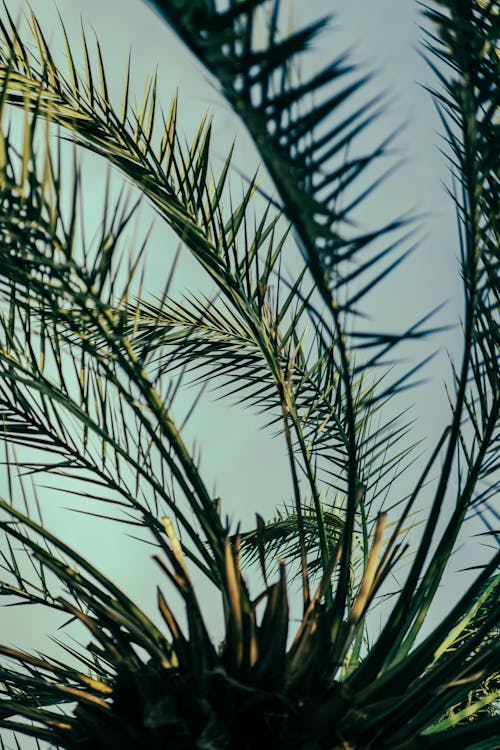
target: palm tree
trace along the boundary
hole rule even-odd
[[[421,362],[390,384],[387,359],[399,344],[429,334],[428,316],[400,333],[359,329],[358,318],[366,296],[404,259],[414,229],[403,219],[359,233],[352,219],[369,191],[364,177],[386,151],[387,143],[365,156],[346,149],[374,118],[373,106],[350,106],[365,84],[343,56],[304,81],[296,73],[301,56],[325,23],[321,20],[286,36],[281,33],[279,0],[235,0],[221,7],[213,0],[155,0],[156,9],[214,76],[256,144],[279,198],[267,198],[252,179],[238,202],[229,192],[230,152],[218,175],[210,170],[210,123],[204,122],[187,148],[178,133],[175,97],[166,115],[159,111],[155,78],[148,83],[141,106],[132,104],[127,69],[121,106],[111,103],[99,45],[94,58],[83,34],[83,73],[79,69],[64,31],[68,68],[61,70],[34,16],[30,44],[21,37],[7,11],[1,24],[0,257],[0,408],[7,461],[6,497],[0,500],[3,544],[1,593],[12,603],[38,604],[78,624],[92,636],[86,649],[64,642],[57,658],[0,645],[0,726],[72,750],[156,748],[282,748],[495,750],[499,745],[499,555],[496,551],[441,621],[421,631],[467,517],[489,508],[498,489],[499,403],[498,145],[499,11],[490,0],[431,0],[421,11],[431,23],[424,46],[438,83],[433,95],[442,120],[452,170],[464,298],[462,361],[453,370],[450,419],[414,485],[393,497],[390,475],[409,459],[404,415],[394,415],[387,401],[410,384]],[[294,498],[282,514],[244,533],[228,522],[172,416],[176,385],[185,373],[216,384],[225,394],[264,408],[286,446]],[[149,532],[166,585],[157,591],[161,627],[88,560],[42,524],[27,500],[26,477],[61,477],[75,493],[122,513],[125,521]],[[80,148],[92,150],[134,184],[213,281],[217,295],[173,297],[168,284],[161,297],[147,297],[141,283],[142,247],[127,255],[121,238],[135,211],[109,195],[99,235],[88,244],[81,232],[80,200],[85,196],[76,157],[72,174],[50,135],[51,124]],[[434,494],[401,590],[392,596],[381,632],[371,634],[369,615],[409,548],[404,533],[429,481]],[[225,631],[220,645],[211,639],[194,581],[203,578],[221,594]],[[290,231],[305,259],[295,278],[285,278],[281,269]],[[290,616],[287,573],[299,575],[302,612],[297,627]],[[24,130],[20,145],[9,125],[9,112],[19,108]],[[263,580],[261,593],[252,592],[246,576],[255,563]],[[265,29],[265,45],[255,46],[255,28]],[[172,593],[185,604],[185,613],[177,612]]]

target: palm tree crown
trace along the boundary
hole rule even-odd
[[[422,630],[467,517],[492,508],[499,488],[499,215],[498,174],[499,98],[498,5],[490,0],[430,0],[421,10],[428,24],[423,47],[437,82],[432,94],[441,117],[452,174],[464,299],[462,360],[454,367],[450,418],[413,485],[394,495],[391,477],[412,460],[404,413],[395,415],[388,401],[411,385],[422,362],[390,381],[390,360],[399,344],[431,334],[430,314],[398,333],[361,326],[368,295],[406,258],[415,237],[412,220],[398,217],[374,229],[360,231],[354,219],[382,178],[367,179],[388,149],[390,138],[366,155],[354,146],[377,114],[374,101],[353,106],[365,93],[366,82],[344,54],[303,80],[297,66],[326,20],[284,34],[279,0],[153,0],[152,5],[208,70],[255,143],[276,195],[270,198],[252,178],[238,199],[230,184],[231,151],[217,173],[210,158],[211,123],[205,119],[187,147],[178,132],[176,96],[163,112],[154,76],[147,84],[141,104],[135,104],[126,69],[120,106],[112,103],[101,50],[83,35],[81,68],[61,24],[68,66],[61,68],[34,14],[28,41],[5,9],[0,50],[0,411],[6,455],[6,491],[0,500],[3,540],[0,591],[9,602],[41,605],[91,635],[86,649],[64,642],[57,658],[0,644],[0,727],[72,750],[158,748],[282,748],[494,750],[499,747],[499,552],[495,552],[439,623]],[[173,414],[177,388],[185,375],[264,412],[286,446],[292,492],[290,503],[270,521],[257,516],[256,529],[243,532],[226,518]],[[30,505],[26,474],[40,484],[60,477],[76,496],[97,502],[149,534],[164,583],[156,589],[161,625],[83,555],[52,533]],[[138,190],[213,282],[213,298],[189,291],[178,300],[168,280],[161,296],[148,296],[141,281],[145,246],[128,251],[122,239],[135,213],[123,196],[107,194],[101,225],[92,242],[82,230],[85,184],[78,163],[80,149],[93,151]],[[380,633],[371,634],[369,616],[404,556],[411,560],[400,590],[392,596]],[[225,635],[219,645],[210,637],[199,580],[220,592]],[[414,551],[404,540],[425,486],[432,485],[431,502]],[[298,625],[289,613],[289,573],[300,580],[301,614]],[[293,240],[304,258],[294,277],[285,275],[283,261]],[[255,563],[262,579],[261,592],[254,592],[246,572]],[[61,138],[75,143],[72,170],[59,147]],[[21,145],[8,123],[23,121]]]

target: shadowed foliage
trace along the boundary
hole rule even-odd
[[[6,7],[0,22],[0,411],[7,477],[0,503],[2,533],[0,592],[8,603],[47,607],[65,624],[77,621],[92,639],[84,648],[63,640],[58,658],[0,644],[0,726],[70,750],[274,748],[309,750],[494,750],[499,747],[499,552],[495,551],[442,620],[429,627],[428,614],[468,517],[492,512],[499,488],[499,201],[498,188],[500,18],[497,3],[486,0],[432,0],[421,6],[425,53],[436,80],[433,96],[443,125],[457,217],[457,244],[464,295],[462,360],[451,367],[450,418],[416,479],[394,483],[415,460],[409,420],[388,402],[413,383],[422,361],[390,381],[390,360],[399,344],[433,334],[432,312],[401,332],[361,328],[371,295],[415,246],[415,222],[400,216],[379,227],[357,230],[366,199],[381,186],[390,138],[365,154],[359,145],[378,111],[368,82],[343,55],[305,79],[298,74],[301,61],[326,20],[284,34],[280,0],[155,0],[150,4],[206,67],[253,140],[276,194],[271,199],[252,178],[237,196],[230,178],[231,151],[217,173],[210,162],[211,123],[205,119],[188,146],[178,131],[176,97],[163,112],[152,76],[138,105],[130,91],[130,66],[125,70],[121,104],[113,105],[99,43],[93,48],[82,33],[82,67],[64,31],[50,47],[34,15],[28,33],[19,32]],[[267,521],[257,515],[256,529],[242,532],[225,518],[221,501],[212,494],[174,416],[175,395],[183,381],[211,387],[220,398],[258,410],[286,447],[293,497]],[[65,492],[104,508],[103,516],[138,527],[151,537],[159,572],[157,596],[161,627],[79,551],[71,548],[39,520],[36,491],[30,503],[26,476],[41,485],[62,480]],[[81,149],[91,150],[134,187],[213,281],[213,294],[173,294],[169,267],[163,294],[148,295],[142,284],[145,245],[129,249],[127,231],[137,208],[108,189],[99,230],[90,242],[82,228],[86,185],[78,161]],[[214,643],[197,588],[200,577],[221,595],[224,629],[222,643]],[[425,486],[432,497],[414,550],[406,540]],[[282,263],[294,242],[304,259],[294,276],[284,276]],[[387,598],[382,627],[372,634],[367,618],[382,596]],[[298,578],[302,598],[299,623],[290,615],[289,600],[296,589],[286,578]],[[253,564],[263,581],[257,594],[247,574]],[[60,146],[61,138],[74,142],[74,164]],[[56,44],[66,49],[66,67],[56,64]],[[387,586],[396,571],[403,581],[396,594]],[[404,556],[410,560],[404,579],[399,564]],[[20,139],[11,124],[22,122]],[[488,543],[498,536],[488,527]]]

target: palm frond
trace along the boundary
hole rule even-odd
[[[228,8],[201,0],[185,5],[172,0],[149,1],[219,82],[222,93],[251,135],[277,191],[283,212],[289,219],[320,298],[331,313],[336,346],[347,449],[347,498],[340,578],[342,583],[337,590],[337,628],[346,610],[352,540],[360,498],[364,495],[358,416],[362,410],[369,412],[376,397],[374,388],[365,390],[364,398],[356,403],[358,392],[352,354],[358,341],[347,333],[353,326],[351,317],[360,315],[360,302],[401,263],[408,251],[403,240],[408,220],[402,217],[373,230],[357,230],[356,210],[381,182],[381,177],[365,178],[386,154],[391,137],[367,154],[353,155],[352,145],[377,116],[379,97],[370,98],[365,93],[369,77],[358,74],[346,53],[303,81],[300,76],[300,61],[328,20],[321,20],[282,36],[280,15],[284,5],[278,0],[255,0],[231,3]],[[370,367],[387,366],[386,332],[365,332],[364,346],[371,348]],[[379,395],[390,396],[407,387],[415,370],[411,369]],[[408,337],[403,333],[392,338],[393,346]]]
[[[359,179],[386,151],[390,138],[368,155],[345,157],[347,149],[377,116],[377,98],[352,106],[356,94],[364,93],[369,77],[358,74],[345,53],[303,81],[297,71],[299,62],[329,21],[325,18],[282,36],[281,15],[285,10],[279,1],[258,0],[231,4],[230,9],[219,9],[217,3],[194,2],[184,7],[171,0],[152,0],[151,3],[217,79],[225,97],[246,125],[277,188],[285,212],[299,236],[316,284],[327,302],[348,310],[367,290],[358,289],[354,298],[339,302],[338,293],[347,284],[378,263],[386,260],[393,247],[368,261],[365,247],[390,230],[388,226],[370,235],[346,239],[346,231],[353,209],[371,189]],[[367,263],[357,266],[357,254],[363,249]],[[359,183],[358,195],[351,193]],[[348,273],[343,264],[352,265]],[[348,198],[341,207],[345,194]],[[390,229],[396,230],[397,221]]]
[[[1,383],[0,402],[3,435],[9,441],[42,451],[36,471],[95,478],[103,499],[133,509],[158,539],[158,529],[162,527],[159,505],[172,510],[177,506],[177,498],[167,489],[164,476],[171,476],[174,484],[195,507],[199,519],[199,499],[210,516],[215,506],[164,405],[169,393],[156,390],[149,381],[126,334],[124,319],[128,297],[141,254],[130,260],[130,272],[122,282],[115,269],[123,232],[133,213],[120,207],[122,200],[112,209],[109,223],[105,216],[97,248],[79,250],[74,239],[74,227],[77,223],[78,183],[75,179],[69,217],[65,217],[63,207],[50,201],[62,184],[60,169],[48,153],[41,170],[34,145],[37,117],[26,119],[25,132],[26,152],[18,160],[7,138],[2,137],[7,157],[2,170],[2,238],[4,250],[0,263],[0,293],[8,308],[0,321],[3,339],[0,354]],[[198,550],[199,562],[205,571],[211,568],[207,551],[189,520],[179,506],[177,517]],[[164,422],[160,436],[152,414]],[[166,431],[171,435],[168,450],[164,444]],[[44,458],[43,450],[51,452],[48,463]]]
[[[365,157],[338,164],[344,145],[367,126],[360,111],[341,117],[339,107],[363,87],[359,79],[308,105],[311,96],[351,75],[343,58],[302,84],[294,77],[293,66],[322,25],[322,21],[283,38],[278,34],[280,1],[242,0],[222,9],[214,2],[183,3],[155,0],[159,10],[220,81],[226,97],[244,118],[261,151],[328,314],[323,314],[304,271],[287,283],[280,268],[287,241],[270,204],[261,221],[250,221],[254,182],[236,207],[225,213],[230,156],[218,177],[209,177],[210,124],[202,123],[190,147],[182,147],[177,132],[175,98],[157,137],[157,87],[151,78],[140,107],[131,107],[127,69],[121,108],[112,105],[100,46],[95,61],[83,36],[84,73],[79,73],[64,33],[69,60],[65,76],[58,68],[36,19],[32,17],[33,54],[8,14],[0,23],[4,40],[0,60],[0,115],[12,105],[24,113],[23,145],[14,144],[5,123],[0,142],[0,401],[9,497],[0,501],[0,529],[8,541],[0,554],[0,593],[9,604],[41,606],[87,630],[92,639],[86,650],[65,646],[67,661],[0,645],[0,726],[73,750],[94,750],[96,746],[136,749],[236,747],[301,747],[496,750],[500,728],[497,709],[500,605],[500,551],[483,564],[446,616],[421,635],[467,516],[484,511],[498,489],[499,362],[498,181],[496,170],[500,13],[489,0],[435,0],[423,11],[434,26],[426,41],[440,88],[434,94],[445,130],[454,177],[465,303],[463,359],[454,369],[450,420],[394,522],[376,509],[378,497],[391,489],[392,474],[409,460],[400,415],[378,418],[385,400],[408,383],[406,377],[386,387],[372,373],[401,340],[421,337],[427,317],[402,334],[345,332],[362,299],[404,255],[405,242],[391,245],[401,221],[355,237],[347,224],[366,189],[339,208],[339,200],[372,163]],[[294,497],[282,516],[267,522],[258,517],[256,533],[230,534],[170,413],[176,381],[164,382],[169,374],[185,369],[241,401],[260,401],[271,426],[280,424],[288,452]],[[95,246],[77,243],[79,178],[76,166],[68,208],[62,205],[63,175],[46,131],[39,137],[42,120],[59,124],[75,143],[95,151],[135,184],[216,283],[217,295],[145,300],[137,280],[142,249],[119,274],[123,236],[134,211],[109,199]],[[32,474],[83,481],[82,495],[129,511],[128,521],[147,526],[158,549],[156,561],[185,610],[182,620],[158,588],[158,606],[167,634],[91,562],[32,518],[21,480],[22,513],[14,500],[16,463]],[[422,491],[441,461],[431,506],[405,580],[373,641],[367,639],[367,623],[409,549],[403,538]],[[222,596],[223,641],[215,646],[189,566],[197,565]],[[302,578],[302,613],[293,633],[284,561],[271,575],[265,553],[292,556]],[[241,566],[246,554],[259,561],[264,589],[253,597]],[[267,9],[267,41],[257,49],[255,28]],[[30,453],[26,463],[9,454],[14,448]],[[358,285],[342,298],[347,282]]]
[[[283,427],[288,446],[294,487],[296,513],[301,519],[301,493],[298,487],[298,473],[304,469],[316,509],[323,570],[328,565],[328,551],[314,469],[295,406],[287,391],[287,376],[274,352],[270,360],[275,335],[272,320],[262,326],[266,293],[282,250],[280,242],[265,254],[259,251],[266,240],[271,241],[275,219],[258,222],[253,243],[243,241],[249,229],[248,209],[255,186],[253,181],[237,207],[224,219],[222,212],[222,198],[228,174],[230,156],[218,177],[208,184],[210,125],[202,125],[189,151],[182,150],[176,131],[176,104],[175,100],[155,141],[156,88],[154,81],[147,85],[140,110],[129,108],[129,74],[125,78],[123,102],[119,112],[114,109],[107,93],[102,55],[98,49],[98,71],[93,71],[84,35],[85,75],[79,76],[70,52],[68,76],[55,67],[35,18],[32,23],[38,54],[32,55],[11,23],[3,29],[5,44],[4,65],[5,99],[12,104],[36,109],[39,114],[64,127],[74,140],[106,158],[138,186],[214,280],[240,321],[255,337],[278,388]],[[309,403],[314,429],[326,419],[341,424],[344,433],[340,448],[348,453],[335,464],[345,466],[347,510],[342,569],[343,586],[338,602],[339,613],[346,608],[350,546],[360,499],[365,494],[363,428],[370,417],[376,389],[360,385],[360,372],[354,370],[342,317],[351,309],[348,302],[335,298],[333,331],[322,322],[314,322],[320,347],[318,370],[310,369],[320,388],[336,403],[334,421],[331,406],[325,405],[328,413],[321,416],[323,398]],[[338,272],[319,278],[314,268],[320,257],[333,257],[338,250],[306,251],[315,284],[331,305],[334,285],[341,291],[347,283],[357,283],[357,255],[400,225],[397,221],[394,226],[340,242]],[[312,242],[322,248],[339,238],[323,215],[319,225],[311,212],[314,232],[304,236],[301,227],[307,212],[284,209],[307,248]],[[386,334],[374,334],[364,339],[365,347],[378,349],[370,355],[370,366],[381,367],[383,355],[403,339],[423,335],[418,326],[406,333],[393,336],[388,346]],[[293,281],[290,295],[277,290],[276,297],[282,304],[267,311],[280,321],[295,299],[297,309],[311,313],[308,292],[301,303],[299,287]],[[397,250],[398,244],[391,241],[386,250],[377,249],[372,257],[366,254],[358,269],[371,273],[375,263]],[[283,48],[285,56],[298,53],[311,34],[307,33]],[[302,182],[286,177],[286,185],[299,185],[294,206],[306,206]],[[406,375],[379,395],[388,397],[407,385]],[[325,79],[325,83],[343,75],[343,62],[334,64]],[[334,97],[323,114],[331,113],[348,95],[349,89],[339,97]],[[286,148],[276,154],[280,165],[291,162]],[[230,13],[224,23],[240,13],[252,13],[255,4]],[[356,303],[373,284],[371,280],[356,292]],[[293,441],[298,443],[302,470],[296,466]],[[277,68],[284,72],[288,65],[278,51]],[[284,337],[292,337],[293,320],[288,320]],[[343,261],[355,264],[348,272],[339,269]],[[342,143],[350,141],[353,133],[345,139],[344,127],[350,133],[350,125],[344,122]],[[345,481],[334,468],[332,475],[337,484]],[[307,85],[300,98],[306,100],[312,90]],[[348,222],[348,212],[342,211],[342,221]],[[294,165],[302,160],[294,151]],[[272,32],[271,47],[277,42]],[[290,341],[292,352],[298,346]],[[321,430],[326,443],[327,431]],[[283,85],[292,86],[288,78]]]

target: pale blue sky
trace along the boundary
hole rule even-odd
[[[366,224],[377,224],[380,216],[394,216],[410,209],[427,214],[421,248],[373,301],[371,313],[380,324],[396,330],[446,299],[450,302],[438,321],[456,323],[461,309],[461,292],[456,260],[457,251],[454,213],[441,184],[447,180],[446,164],[437,151],[439,122],[428,94],[417,85],[417,81],[428,82],[433,78],[416,50],[419,40],[417,3],[410,0],[318,0],[285,2],[290,8],[290,20],[292,24],[333,11],[337,14],[332,29],[319,38],[310,57],[310,65],[319,66],[347,47],[351,47],[355,60],[379,71],[379,87],[390,94],[390,109],[375,127],[373,145],[398,123],[407,123],[396,143],[403,164],[373,203]],[[215,113],[215,156],[223,157],[230,143],[236,138],[235,164],[252,175],[259,160],[244,130],[212,86],[202,68],[142,0],[59,0],[57,5],[64,20],[77,60],[80,16],[87,30],[93,27],[99,36],[113,94],[120,98],[127,54],[131,47],[135,87],[140,96],[143,79],[158,66],[160,99],[166,109],[176,86],[180,93],[180,129],[192,135],[207,108]],[[206,404],[192,420],[190,434],[202,447],[203,464],[211,480],[216,478],[218,490],[231,509],[250,523],[256,506],[263,512],[289,498],[286,464],[281,444],[271,441],[259,428],[260,420],[248,413]],[[99,561],[145,603],[154,606],[154,586],[150,585],[151,567],[142,564],[144,549],[138,545],[109,545],[106,531],[98,528],[98,522],[65,515],[64,530],[88,556]],[[454,352],[460,339],[456,331],[450,331],[414,350],[415,362],[437,348],[441,352],[428,370],[429,383],[405,396],[419,420],[415,436],[436,436],[449,417],[442,382],[449,376],[444,347]],[[57,54],[62,52],[56,6],[51,0],[31,0],[31,5]],[[172,258],[173,242],[158,228],[150,241],[152,276],[167,276],[165,242]],[[87,209],[97,211],[104,172],[97,158],[89,158],[85,173],[89,185]],[[45,644],[43,635],[35,638],[38,624],[23,622],[27,646]],[[203,282],[188,262],[181,270],[178,283]],[[64,498],[46,516],[58,526],[61,517],[59,507],[68,503]],[[7,5],[14,16],[28,4],[21,0],[7,0]],[[9,639],[18,634],[20,612],[16,623],[8,619]],[[149,223],[148,210],[143,211],[143,227]],[[427,441],[423,448],[430,449],[433,441]]]

